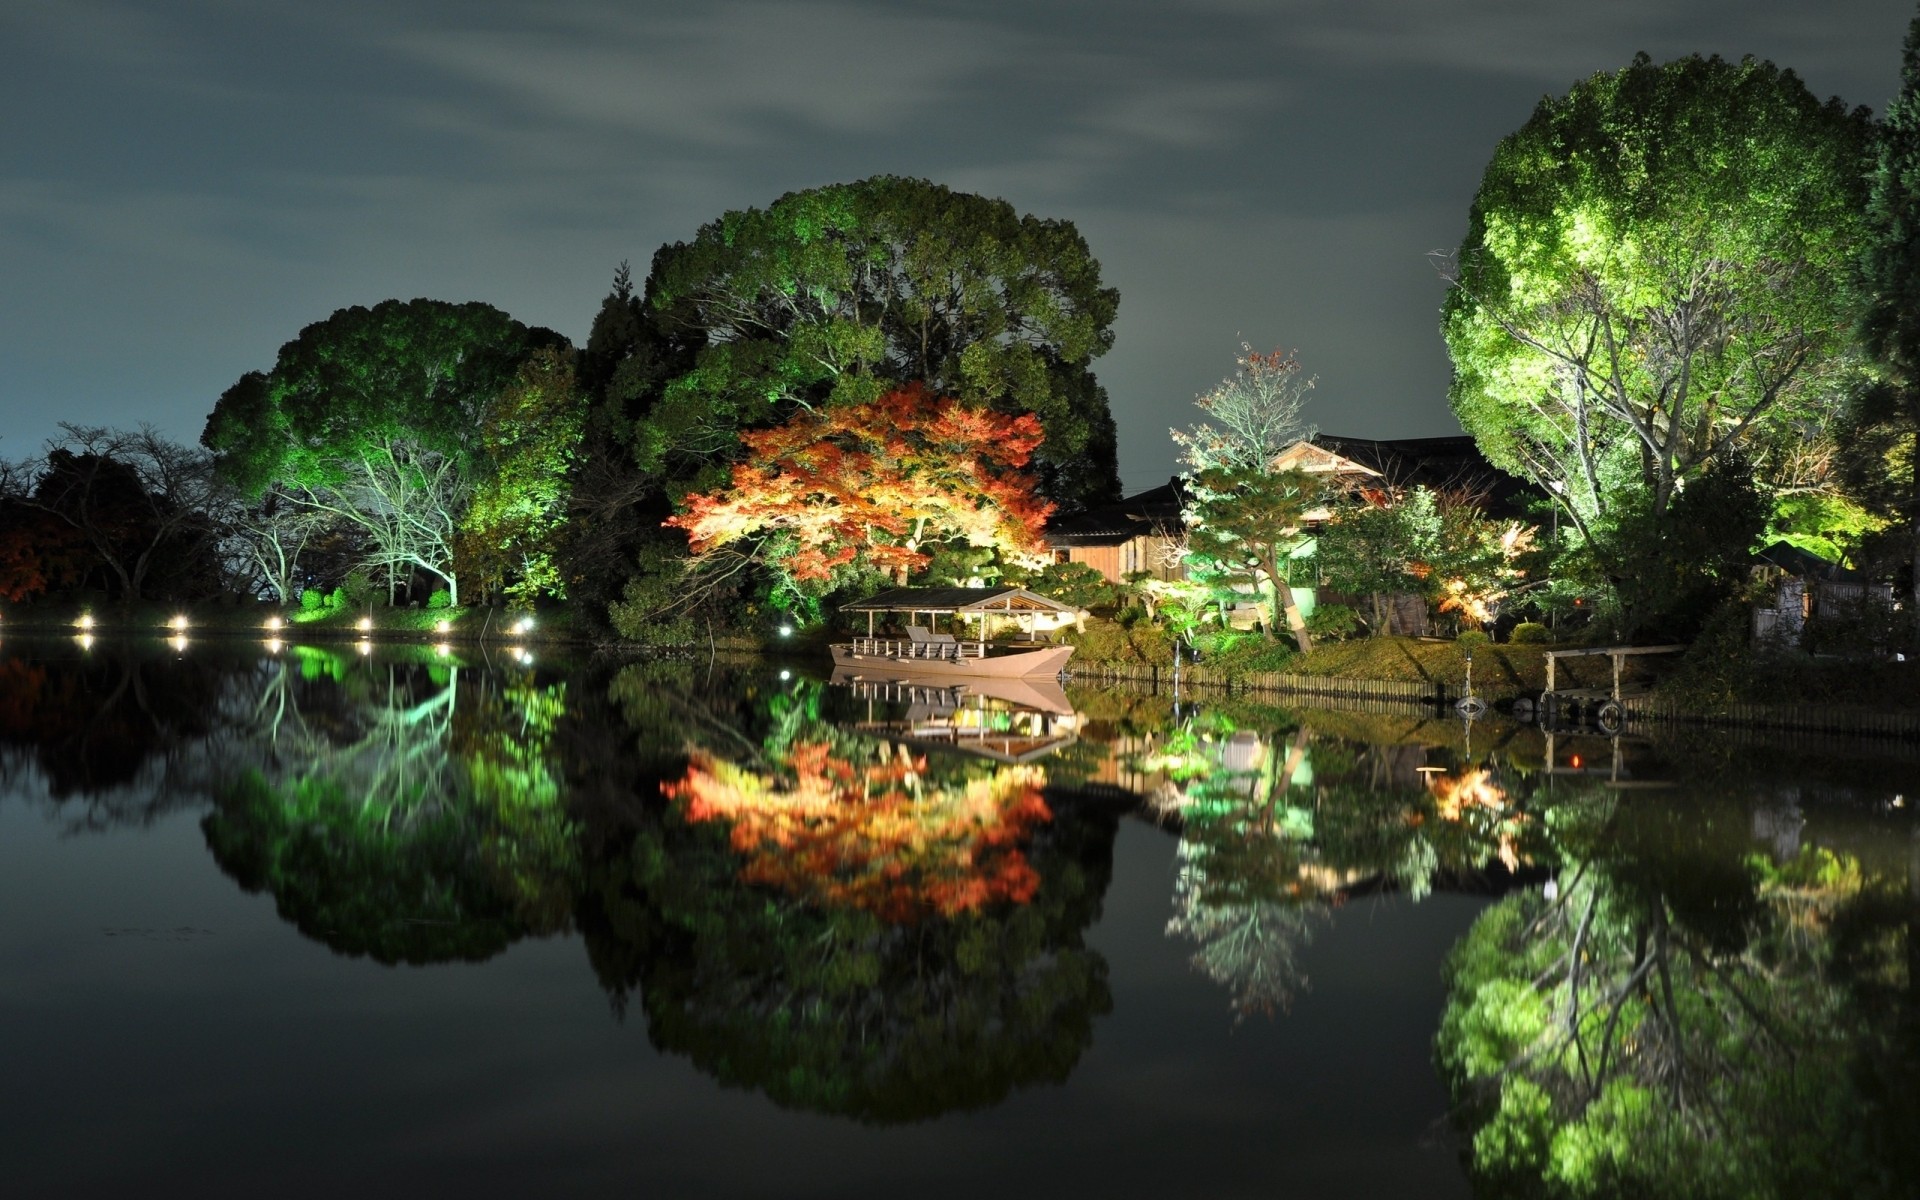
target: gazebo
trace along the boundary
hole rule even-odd
[[[905,613],[911,628],[921,616],[931,620],[945,615],[963,619],[978,619],[976,654],[984,654],[988,616],[1023,619],[1029,639],[1035,636],[1039,616],[1077,618],[1085,614],[1080,609],[1018,587],[949,587],[945,588],[899,588],[884,590],[866,599],[842,604],[839,611],[851,613],[866,612],[869,618],[868,639],[875,637],[875,618],[880,613]]]

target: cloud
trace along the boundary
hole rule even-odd
[[[949,99],[950,91],[1013,51],[992,28],[975,22],[835,4],[739,3],[663,16],[596,4],[565,6],[544,13],[537,29],[412,31],[390,39],[390,47],[442,72],[488,89],[531,116],[643,134],[675,143],[746,150],[766,144],[783,125],[832,134],[871,135],[908,129]]]

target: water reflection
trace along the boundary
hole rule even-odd
[[[864,698],[830,696],[820,684],[801,680],[765,693],[723,733],[654,673],[644,711],[687,738],[687,767],[660,787],[665,804],[648,813],[599,874],[587,939],[602,980],[618,998],[638,994],[655,1044],[683,1053],[726,1084],[759,1089],[779,1103],[889,1124],[995,1103],[1016,1087],[1063,1080],[1091,1043],[1093,1018],[1111,1008],[1106,964],[1083,943],[1109,879],[1116,814],[1088,805],[1047,801],[1045,769],[959,753],[939,755],[857,729],[873,715]],[[631,677],[616,691],[641,691]]]
[[[1100,1016],[1116,1007],[1108,962],[1087,943],[1111,881],[1119,821],[1145,820],[1178,840],[1165,932],[1220,994],[1218,1021],[1289,1020],[1327,933],[1356,902],[1456,892],[1491,906],[1454,954],[1437,1052],[1457,1100],[1465,1161],[1488,1194],[1825,1194],[1888,1195],[1920,1173],[1907,1140],[1920,1090],[1912,824],[1904,793],[1913,765],[1703,737],[1649,742],[1555,739],[1500,723],[1275,708],[1240,699],[1177,707],[1164,697],[1103,691],[997,697],[664,661],[573,674],[516,660],[465,666],[445,647],[282,646],[276,655],[76,646],[68,640],[0,656],[0,773],[74,832],[144,824],[185,809],[199,814],[213,861],[242,887],[269,894],[284,921],[341,954],[397,965],[485,959],[526,938],[575,934],[615,1011],[717,1080],[793,1107],[886,1124],[997,1104],[1019,1088],[1064,1081],[1088,1055]]]

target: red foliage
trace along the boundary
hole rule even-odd
[[[88,556],[84,538],[76,529],[51,514],[30,510],[22,506],[0,506],[0,600],[18,603],[47,591],[75,585],[84,579]]]
[[[790,758],[794,780],[787,786],[704,754],[696,754],[683,781],[663,785],[664,794],[683,803],[685,818],[692,823],[721,820],[731,823],[731,846],[745,857],[742,878],[824,904],[857,907],[899,924],[929,913],[950,916],[996,902],[1028,903],[1040,881],[1021,848],[1035,827],[1052,819],[1039,789],[1044,775],[1036,768],[1015,766],[955,788],[923,786],[924,759],[890,758],[864,767],[831,755],[826,744],[797,745]]]
[[[780,427],[741,434],[749,459],[734,468],[728,488],[687,497],[684,512],[666,523],[687,531],[694,552],[700,555],[749,535],[785,532],[796,542],[785,568],[797,579],[826,580],[838,568],[862,558],[869,565],[903,575],[929,561],[919,548],[927,542],[956,536],[1011,551],[1037,550],[1052,505],[1035,496],[1033,479],[1021,472],[1044,437],[1034,415],[1009,416],[932,396],[915,384],[869,404],[803,411]]]

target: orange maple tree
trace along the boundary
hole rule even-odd
[[[802,411],[782,426],[741,434],[748,459],[734,468],[729,486],[685,499],[683,512],[665,523],[686,531],[695,555],[704,555],[748,536],[783,533],[792,539],[782,565],[794,579],[825,581],[840,567],[861,561],[901,578],[930,561],[922,545],[955,537],[1012,552],[1036,552],[1053,505],[1035,495],[1033,478],[1021,472],[1044,437],[1039,419],[1031,414],[1011,416],[932,396],[915,384],[869,403]]]
[[[816,903],[856,907],[898,924],[930,913],[948,917],[995,902],[1027,903],[1038,889],[1040,879],[1021,848],[1035,828],[1053,816],[1039,791],[1045,775],[1037,767],[1010,767],[957,786],[933,786],[924,781],[925,758],[890,757],[864,766],[835,755],[823,744],[797,744],[789,756],[794,778],[786,784],[704,753],[696,753],[683,780],[662,785],[665,795],[680,802],[688,822],[727,821],[732,847],[745,858],[741,876],[748,882],[775,887]]]

